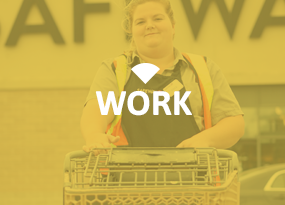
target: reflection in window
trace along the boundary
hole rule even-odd
[[[237,98],[244,113],[245,127],[245,134],[238,143],[234,145],[231,149],[237,153],[242,164],[243,170],[251,169],[257,166],[261,166],[266,164],[285,163],[285,158],[284,154],[285,142],[285,94],[284,96],[285,85],[263,85],[258,86],[232,86],[232,90]]]
[[[284,134],[285,132],[285,109],[284,107],[276,106],[275,107],[271,106],[269,107],[261,107],[260,110],[260,118],[259,122],[260,124],[260,133],[263,134]]]
[[[285,174],[282,174],[277,177],[276,178],[272,184],[272,188],[285,188]]]
[[[250,138],[252,139],[257,138],[258,134],[259,136],[258,119],[258,111],[256,107],[242,107],[242,109],[244,113],[245,129],[245,133],[243,138]]]

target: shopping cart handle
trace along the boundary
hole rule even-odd
[[[74,171],[72,170],[73,168],[71,166],[71,159],[75,158],[82,157],[82,158],[87,156],[90,154],[82,150],[78,150],[76,151],[71,152],[67,154],[66,154],[64,162],[64,172]]]
[[[232,164],[231,168],[234,170],[238,170],[239,168],[239,162],[237,154],[233,151],[229,150],[219,149],[217,150],[218,152],[219,157],[230,157],[232,160]]]
[[[213,149],[217,150],[218,157],[223,158],[223,157],[227,158],[231,158],[232,162],[232,164],[230,166],[231,171],[236,170],[240,169],[239,168],[239,162],[237,154],[233,151],[224,149],[206,148],[199,148],[199,152],[202,153],[206,153],[211,154],[213,151]]]

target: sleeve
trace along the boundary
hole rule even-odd
[[[119,95],[119,91],[116,76],[112,68],[113,59],[109,59],[102,62],[102,63],[97,72],[91,86],[87,97],[84,106],[85,106],[88,101],[92,99],[97,99],[96,92],[97,91],[101,91],[104,102],[106,102],[106,101],[109,91],[114,91],[116,98],[118,102]]]
[[[237,100],[234,95],[229,85],[220,69],[217,64],[212,61],[212,60],[207,58],[207,64],[212,80],[214,91],[211,110],[212,125],[214,125],[224,118],[232,116],[243,115],[244,115]]]

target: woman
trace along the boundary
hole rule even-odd
[[[167,116],[163,111],[157,116],[152,116],[152,106],[146,115],[142,116],[134,116],[127,109],[126,100],[122,111],[121,126],[124,134],[128,142],[129,146],[140,147],[160,146],[163,147],[205,147],[228,148],[234,145],[242,136],[244,132],[244,127],[243,114],[230,88],[216,64],[209,59],[206,59],[214,90],[211,111],[212,128],[205,129],[204,123],[204,114],[202,111],[202,104],[200,89],[195,75],[188,72],[192,66],[187,60],[173,45],[173,40],[175,33],[175,23],[172,10],[168,0],[132,0],[127,7],[126,12],[127,16],[126,29],[131,35],[131,40],[133,48],[130,52],[126,53],[127,59],[129,66],[127,72],[127,82],[124,88],[127,94],[126,99],[130,93],[137,90],[149,90],[151,91],[162,90],[173,81],[180,82],[183,88],[179,90],[182,97],[186,90],[186,83],[192,92],[189,98],[190,102],[186,102],[187,107],[191,110],[193,115],[185,115],[182,111],[179,116]],[[111,147],[110,143],[116,143],[120,144],[120,136],[113,136],[109,134],[105,134],[107,127],[114,119],[113,109],[110,109],[108,115],[101,115],[96,95],[96,91],[102,91],[104,102],[106,101],[108,91],[114,91],[117,99],[117,101],[120,94],[116,77],[112,64],[113,60],[106,60],[102,65],[98,71],[87,98],[81,121],[81,129],[87,144],[82,148],[87,152],[92,148]],[[156,75],[146,84],[142,83],[140,80],[130,69],[140,63],[150,63],[160,68]],[[134,105],[139,110],[143,105],[142,99],[135,98]],[[173,109],[173,96],[168,103],[172,113]],[[106,152],[104,149],[95,151],[95,155]],[[152,97],[152,93],[147,92],[151,102]],[[188,73],[187,79],[182,80],[187,75],[184,73]]]

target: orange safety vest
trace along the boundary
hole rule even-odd
[[[211,120],[211,113],[210,113],[213,96],[214,91],[212,82],[208,68],[204,57],[202,56],[189,53],[183,53],[183,55],[188,62],[192,65],[194,69],[194,73],[196,73],[198,78],[199,85],[202,97],[203,108],[204,112],[204,121],[205,129],[209,129],[212,125]],[[114,68],[116,75],[119,90],[120,94],[124,89],[126,83],[127,73],[128,64],[127,66],[127,57],[124,55],[122,55],[118,57],[113,61]],[[124,133],[121,126],[121,119],[122,115],[116,115],[113,121],[109,124],[107,128],[106,133],[115,136],[120,136],[120,140],[116,143],[113,144],[118,145],[128,145],[128,142]]]

